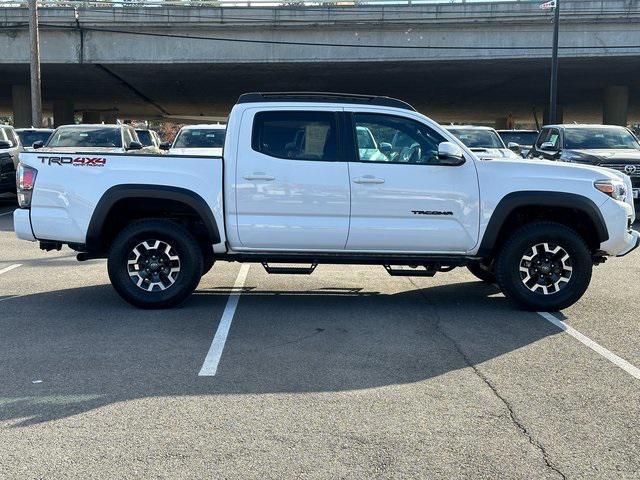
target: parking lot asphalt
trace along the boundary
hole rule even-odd
[[[242,289],[233,289],[241,265],[219,262],[203,279],[196,293],[179,309],[142,312],[122,302],[109,285],[104,260],[77,263],[70,249],[44,254],[36,245],[17,240],[12,232],[11,199],[0,201],[0,317],[0,478],[631,478],[640,477],[640,380],[536,314],[519,310],[493,286],[482,284],[463,269],[429,278],[389,277],[382,267],[319,266],[312,276],[267,275],[260,265],[251,265]],[[637,302],[640,297],[640,252],[597,266],[590,289],[579,303],[555,316],[636,367],[640,366],[640,334]],[[198,376],[232,292],[240,296],[215,376]]]

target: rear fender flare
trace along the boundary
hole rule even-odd
[[[165,199],[177,201],[186,204],[196,212],[204,222],[208,237],[212,244],[220,242],[219,230],[211,208],[201,196],[190,190],[178,187],[157,185],[124,184],[110,187],[103,195],[97,204],[89,223],[86,239],[86,246],[88,251],[99,251],[103,249],[102,234],[104,224],[112,207],[119,201],[129,198]]]

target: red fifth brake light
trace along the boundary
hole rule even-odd
[[[20,163],[16,172],[18,204],[22,208],[30,208],[32,194],[37,174],[37,170],[33,168]]]

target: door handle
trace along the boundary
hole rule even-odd
[[[385,183],[385,179],[377,178],[372,175],[366,175],[364,176],[355,178],[352,182],[359,184],[380,184]]]
[[[273,176],[267,175],[263,172],[253,172],[255,173],[249,175],[245,175],[243,178],[246,180],[257,180],[272,181],[276,178]]]

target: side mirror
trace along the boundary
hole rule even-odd
[[[0,141],[0,149],[7,149],[12,147],[11,143],[7,141],[1,140]]]
[[[391,144],[386,142],[381,142],[378,146],[379,151],[384,154],[388,156],[392,153],[393,148]]]
[[[160,142],[159,148],[162,150],[168,151],[171,147],[171,143],[169,142],[162,142],[161,144]]]
[[[33,143],[32,146],[33,149],[39,149],[43,147],[44,146],[44,142],[42,141],[37,141]]]
[[[457,145],[453,143],[449,142],[441,142],[438,147],[438,157],[440,165],[453,166],[457,166],[461,165],[465,162],[463,150]]]
[[[514,142],[508,142],[508,146],[507,144],[508,149],[509,149],[517,153],[520,153],[521,151],[521,147],[518,143]]]
[[[540,149],[545,150],[554,151],[558,151],[558,148],[556,147],[554,142],[545,142],[541,144]]]
[[[135,141],[131,141],[127,149],[128,150],[141,150],[143,147],[141,143]]]

